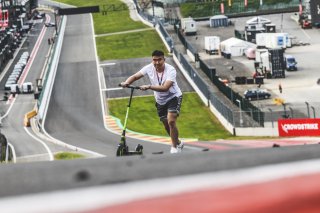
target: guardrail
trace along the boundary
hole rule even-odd
[[[60,23],[57,32],[56,41],[51,51],[50,56],[48,60],[47,66],[45,69],[45,73],[43,81],[43,87],[41,92],[37,103],[38,111],[37,120],[41,123],[45,115],[45,111],[46,111],[49,103],[49,99],[52,89],[60,56],[60,54],[62,46],[67,17],[66,16],[62,16],[61,21],[61,25]]]

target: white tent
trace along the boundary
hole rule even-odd
[[[220,44],[221,52],[230,53],[232,57],[233,56],[240,56],[244,55],[246,50],[249,48],[256,48],[256,45],[250,42],[245,41],[234,37],[233,37],[231,38],[230,38],[221,42]]]
[[[270,24],[271,22],[270,20],[259,16],[252,18],[247,21],[246,24],[249,25],[253,25],[257,26],[262,27],[266,24]]]

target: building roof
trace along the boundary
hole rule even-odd
[[[250,42],[249,42],[233,37],[230,38],[221,42],[221,45],[232,46],[240,46],[253,47],[253,49],[256,45]]]
[[[246,24],[267,24],[272,22],[268,19],[258,16],[253,18],[252,18],[247,21]]]
[[[214,19],[228,19],[228,17],[224,15],[216,15],[209,18],[211,19],[209,20]]]

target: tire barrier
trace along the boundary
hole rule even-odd
[[[35,109],[25,114],[24,119],[24,126],[26,127],[30,127],[30,119],[37,115],[37,111]]]
[[[2,134],[0,132],[0,162],[2,162],[6,161],[7,147],[8,145],[6,137]]]

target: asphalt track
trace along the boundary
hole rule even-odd
[[[34,135],[31,134],[32,130],[24,127],[23,124],[24,115],[32,110],[36,103],[33,94],[19,94],[14,97],[10,94],[9,100],[5,102],[3,100],[0,104],[1,111],[6,111],[3,114],[2,121],[3,125],[1,131],[6,137],[11,146],[14,147],[17,162],[28,162],[38,160],[50,160],[50,155],[48,152],[49,147],[52,152],[61,150],[61,146],[57,148],[53,143],[45,145],[36,140]],[[4,83],[12,71],[14,66],[17,62],[23,52],[28,51],[30,56],[25,68],[19,79],[18,84],[22,84],[24,82],[30,82],[35,83],[35,79],[42,75],[43,66],[47,58],[48,53],[52,46],[47,44],[47,39],[52,37],[53,33],[53,28],[46,28],[43,24],[44,20],[37,20],[35,24],[25,36],[20,48],[16,50],[15,57],[12,61],[9,62],[2,74],[4,76],[0,86],[4,88]],[[50,21],[51,17],[46,14],[46,20]],[[1,89],[0,93],[3,94],[5,90]]]
[[[98,82],[102,80],[98,70],[90,15],[77,15],[75,16],[68,16],[67,25],[64,37],[63,46],[58,67],[55,81],[46,118],[45,127],[46,131],[54,138],[77,147],[93,151],[106,156],[115,156],[117,146],[120,141],[119,135],[110,132],[105,129],[104,122],[105,117],[104,113],[104,105],[101,94],[101,89]],[[144,145],[144,154],[151,154],[152,152],[169,150],[168,144],[148,143],[148,145]],[[133,150],[140,141],[133,139],[128,139],[128,143]]]

